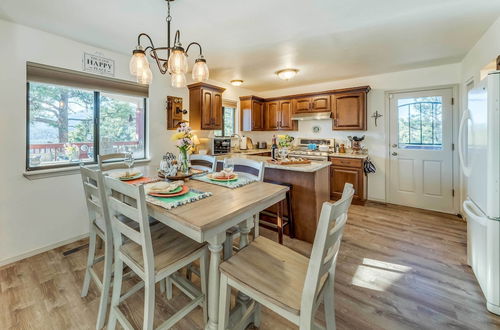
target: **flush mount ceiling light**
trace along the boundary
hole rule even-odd
[[[192,71],[192,79],[200,82],[209,79],[209,70],[203,55],[201,45],[196,42],[192,42],[184,49],[180,41],[180,30],[176,31],[174,39],[173,48],[170,43],[171,37],[171,23],[172,17],[170,14],[170,2],[175,0],[166,0],[168,9],[166,18],[167,24],[167,46],[163,47],[155,47],[151,37],[145,33],[138,34],[138,42],[136,48],[132,51],[133,54],[129,64],[130,73],[136,77],[137,82],[144,84],[150,84],[152,80],[152,73],[146,55],[147,51],[155,61],[161,74],[165,74],[168,72],[171,76],[171,83],[173,87],[185,87],[186,83],[186,79],[185,75],[188,70],[188,66],[187,53],[192,45],[198,46],[200,52],[198,57],[195,61]],[[141,44],[141,37],[145,37],[150,44],[144,48]],[[162,58],[158,52],[166,52],[166,58]]]
[[[230,83],[234,86],[241,86],[243,84],[243,80],[231,80]]]
[[[283,80],[288,80],[294,77],[299,71],[298,69],[284,69],[276,72],[276,76],[277,74],[279,78]]]

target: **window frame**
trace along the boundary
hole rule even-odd
[[[27,172],[32,172],[40,170],[75,167],[80,166],[80,164],[93,165],[97,164],[97,156],[99,155],[100,147],[100,99],[101,93],[106,91],[97,90],[93,90],[94,98],[94,108],[93,110],[94,114],[93,133],[94,153],[92,161],[80,162],[78,164],[74,163],[59,164],[31,167],[30,164],[30,89],[30,82],[29,79],[26,83],[26,139],[25,168]],[[135,160],[146,160],[148,155],[148,134],[147,129],[148,107],[148,97],[142,97],[144,106],[144,118],[143,122],[144,140],[144,155],[140,158],[135,158]],[[77,87],[66,86],[55,83],[44,83],[52,85],[73,88],[79,88]],[[121,161],[119,160],[111,160],[109,163]],[[108,92],[112,94],[120,94],[115,92]]]

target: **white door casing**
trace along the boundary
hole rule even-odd
[[[453,164],[453,88],[442,88],[389,94],[389,135],[388,202],[396,204],[450,213],[455,213],[453,190],[454,169]]]

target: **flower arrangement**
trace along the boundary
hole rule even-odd
[[[278,135],[278,144],[279,148],[289,148],[294,139],[295,138],[289,135]]]
[[[172,136],[172,140],[176,142],[176,147],[179,149],[181,157],[181,166],[183,171],[186,172],[189,170],[188,157],[188,151],[191,151],[194,147],[193,135],[189,126],[185,123],[181,123],[177,129],[177,132]]]
[[[79,149],[79,148],[76,144],[66,143],[64,145],[64,152],[67,157],[71,160],[78,153]]]

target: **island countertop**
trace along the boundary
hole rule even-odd
[[[267,161],[273,159],[268,156],[262,156],[254,155],[247,153],[228,153],[230,154],[218,155],[216,158],[221,161],[225,158],[240,158],[251,159],[264,162],[266,168],[271,168],[280,170],[284,170],[300,172],[315,172],[322,169],[330,166],[332,162],[326,161],[313,161],[309,164],[284,165],[272,164]]]

